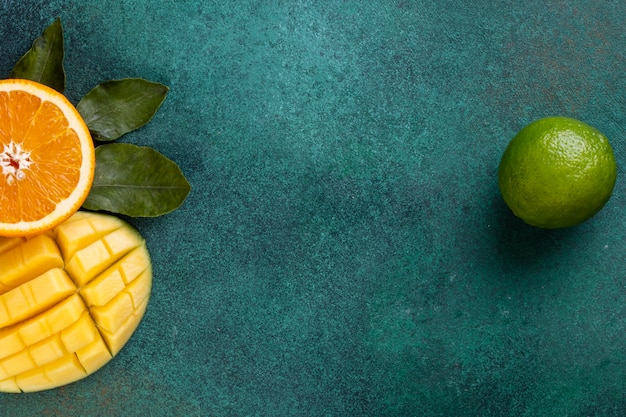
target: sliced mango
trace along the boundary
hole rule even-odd
[[[58,247],[52,238],[44,234],[28,240],[6,252],[0,254],[0,294],[8,291],[36,277],[50,269],[63,267],[64,263]]]
[[[130,225],[118,218],[109,215],[79,211],[52,231],[38,236],[26,238],[0,238],[0,392],[29,392],[55,388],[78,380],[95,372],[111,360],[122,348],[132,335],[145,313],[151,289],[152,271],[149,255],[144,240]]]

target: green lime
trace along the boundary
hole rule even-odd
[[[610,198],[616,179],[616,163],[612,148],[607,138],[598,130],[580,121],[564,117],[547,117],[536,121],[523,128],[511,141],[505,151],[501,160],[498,173],[498,183],[503,198],[514,214],[531,225],[543,228],[562,228],[576,225],[588,219],[598,212]]]

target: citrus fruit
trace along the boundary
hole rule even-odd
[[[34,234],[47,230],[62,222],[79,209],[89,192],[93,179],[95,164],[94,145],[87,126],[74,106],[60,93],[53,89],[33,81],[17,79],[0,80],[0,201],[0,236],[18,236]]]
[[[598,130],[580,121],[564,117],[547,117],[533,122],[524,128],[510,141],[501,160],[498,173],[499,187],[503,198],[514,214],[531,225],[543,228],[562,228],[576,225],[588,219],[598,212],[610,198],[616,179],[616,164],[614,154],[608,139]]]
[[[144,239],[129,224],[112,215],[78,211],[67,220],[45,233],[29,237],[0,237],[0,362],[0,391],[20,393],[45,390],[73,382],[93,373],[113,358],[126,343],[138,325],[146,309],[150,293],[152,276],[151,262]]]

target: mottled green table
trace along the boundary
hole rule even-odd
[[[67,96],[74,102],[101,81],[138,76],[169,85],[171,93],[151,123],[123,140],[154,147],[181,165],[193,188],[182,209],[160,218],[131,220],[147,240],[154,262],[154,287],[148,311],[140,327],[120,355],[93,376],[60,389],[28,395],[0,394],[0,416],[517,416],[622,417],[626,415],[626,234],[624,158],[626,118],[626,1],[463,1],[441,0],[303,1],[5,0],[0,2],[0,77],[7,77],[15,62],[56,15],[62,18],[66,37]],[[556,231],[536,230],[515,219],[502,202],[496,184],[497,163],[508,141],[520,128],[536,118],[557,114],[581,119],[606,133],[615,148],[620,173],[612,200],[594,219],[573,229]]]

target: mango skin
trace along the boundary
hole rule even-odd
[[[33,237],[0,237],[0,392],[20,393],[47,390],[74,382],[95,372],[111,360],[124,346],[138,326],[146,311],[152,284],[152,267],[145,241],[137,231],[121,219],[107,214],[78,211],[69,219],[52,230]]]

